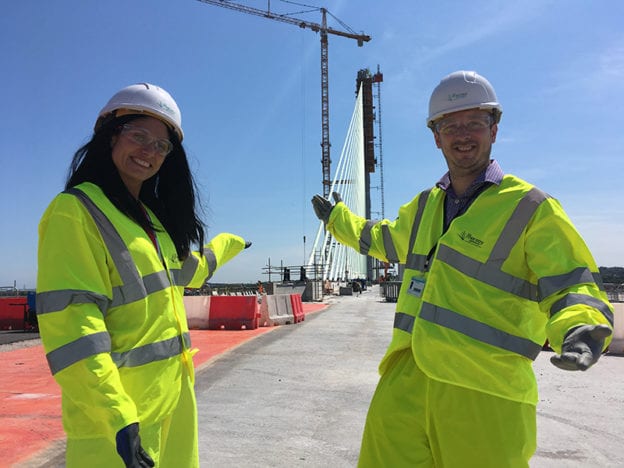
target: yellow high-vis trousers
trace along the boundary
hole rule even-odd
[[[414,468],[418,467],[455,468],[526,468],[536,448],[536,409],[533,405],[512,401],[476,391],[430,379],[416,365],[410,349],[399,352],[379,382],[368,411],[358,466],[362,468]],[[442,358],[439,365],[445,365]]]
[[[179,402],[173,414],[159,423],[150,425],[140,424],[139,431],[142,446],[155,462],[157,468],[199,468],[197,407],[192,381],[187,375],[183,380]],[[115,444],[106,438],[98,438],[82,439],[68,438],[66,453],[66,468],[125,468],[123,461],[116,451]]]

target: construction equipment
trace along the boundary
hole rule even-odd
[[[371,40],[370,36],[356,33],[350,28],[324,8],[312,7],[288,1],[293,4],[310,8],[307,12],[312,11],[320,11],[322,16],[321,24],[310,22],[284,14],[277,14],[270,11],[270,0],[267,1],[267,11],[224,0],[198,0],[200,2],[258,16],[298,26],[303,29],[308,28],[315,32],[320,33],[321,51],[321,99],[322,121],[322,138],[321,145],[322,149],[323,195],[328,199],[331,182],[330,169],[331,164],[330,153],[329,128],[329,103],[328,80],[328,34],[340,36],[357,40],[358,47]],[[327,26],[327,14],[331,15],[345,30],[339,30]]]

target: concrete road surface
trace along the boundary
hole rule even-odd
[[[382,302],[376,287],[358,296],[331,298],[332,305],[324,311],[307,317],[304,323],[293,326],[282,326],[236,349],[200,372],[197,381],[201,467],[219,467],[354,467],[357,463],[361,435],[369,402],[378,379],[377,366],[391,337],[394,304]],[[538,410],[538,448],[530,466],[535,468],[596,467],[624,467],[624,356],[604,355],[596,366],[585,373],[560,371],[548,362],[552,352],[542,352],[535,363],[540,391]]]
[[[201,374],[196,384],[199,412],[200,454],[201,465],[207,467],[344,467],[357,465],[360,440],[368,405],[378,379],[377,366],[391,337],[393,318],[393,305],[382,302],[382,298],[372,290],[358,296],[337,298],[327,310],[306,317],[305,322],[294,326],[283,326],[240,347]]]

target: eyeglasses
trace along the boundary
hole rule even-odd
[[[173,144],[167,139],[155,139],[148,130],[127,124],[122,125],[120,134],[124,135],[133,142],[144,147],[149,147],[162,157],[166,157],[173,149]]]
[[[447,136],[454,136],[459,135],[463,131],[471,133],[479,133],[491,127],[493,123],[493,119],[491,115],[487,114],[488,115],[476,116],[471,117],[468,121],[461,123],[451,117],[441,120],[435,124],[435,128],[438,133]]]

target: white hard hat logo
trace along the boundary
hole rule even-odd
[[[468,93],[466,92],[462,93],[453,93],[448,95],[448,101],[454,101],[465,98],[466,97]]]
[[[169,114],[174,115],[176,115],[175,114],[174,110],[165,103],[161,101],[161,102],[158,103],[159,107]]]

